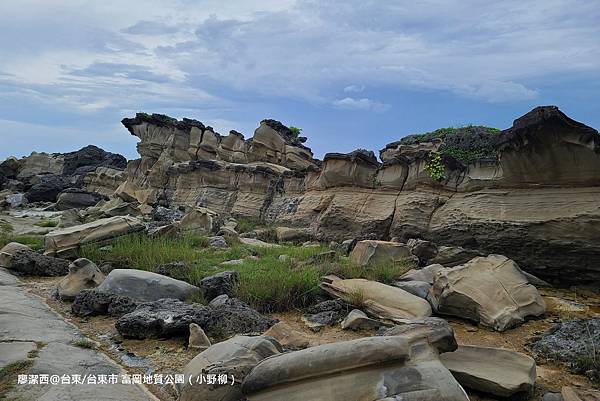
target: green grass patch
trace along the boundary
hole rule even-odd
[[[59,223],[58,221],[54,220],[42,220],[34,225],[41,227],[49,227],[47,228],[53,227],[57,227]]]
[[[274,312],[306,307],[314,302],[320,291],[319,285],[323,275],[335,274],[343,278],[365,278],[386,283],[392,282],[413,266],[408,263],[401,263],[363,267],[353,265],[348,258],[337,256],[321,260],[314,256],[329,250],[327,246],[313,247],[290,246],[272,247],[252,247],[229,238],[229,249],[216,249],[207,247],[207,239],[199,237],[173,238],[151,238],[141,234],[133,234],[115,239],[109,247],[103,249],[101,244],[92,244],[84,246],[81,251],[81,256],[89,259],[99,265],[109,263],[118,268],[132,268],[150,271],[156,271],[159,266],[172,262],[184,261],[188,268],[176,269],[176,277],[198,286],[203,278],[227,270],[239,271],[240,281],[234,290],[236,296],[261,312]],[[221,265],[224,261],[242,259],[243,263],[236,265]],[[187,302],[204,303],[203,295],[199,294]],[[280,255],[287,255],[286,260],[279,260]]]
[[[33,364],[33,360],[22,360],[10,364],[1,369],[0,370],[0,399],[5,399],[8,393],[17,383],[17,379],[19,374],[25,374]]]
[[[7,234],[12,233],[14,230],[14,228],[12,224],[4,220],[0,219],[0,233]]]
[[[240,218],[236,220],[237,222],[236,231],[239,233],[244,233],[252,231],[257,228],[260,224],[254,220],[246,218]]]
[[[44,237],[40,235],[13,235],[4,233],[0,233],[0,248],[11,242],[17,242],[28,246],[34,250],[39,250],[44,249]]]
[[[76,346],[80,348],[89,349],[93,349],[91,350],[97,349],[97,344],[93,341],[86,338],[81,338],[72,342],[72,345]]]

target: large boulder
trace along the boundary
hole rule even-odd
[[[73,300],[82,290],[87,289],[94,288],[101,284],[105,277],[98,267],[94,263],[87,259],[83,258],[78,258],[69,265],[69,274],[58,283],[57,289],[60,299],[65,300]]]
[[[349,303],[360,303],[363,310],[371,316],[380,319],[387,319],[393,321],[404,319],[416,319],[426,317],[431,315],[432,311],[428,302],[401,289],[373,281],[362,279],[350,279],[344,280],[334,276],[326,276],[321,286],[322,289],[334,297],[339,298]]]
[[[241,389],[243,380],[258,363],[264,359],[282,353],[282,348],[274,338],[261,336],[254,337],[242,336],[237,336],[227,340],[213,345],[199,354],[184,367],[185,382],[179,386],[180,394],[179,401],[238,401],[244,398]],[[207,375],[219,375],[224,374],[228,376],[228,382],[224,384],[209,384],[199,381],[205,379]],[[233,375],[235,382],[231,382]]]
[[[275,231],[276,235],[278,241],[283,242],[303,242],[312,239],[312,235],[311,230],[306,228],[284,227],[276,227]]]
[[[389,328],[385,328],[378,333],[384,336],[403,336],[411,341],[425,339],[427,343],[436,349],[440,353],[455,351],[458,347],[457,343],[454,336],[454,332],[446,320],[435,317],[428,317],[423,319],[407,320],[399,322],[399,324]]]
[[[474,321],[499,331],[503,331],[520,324],[528,317],[542,315],[545,311],[545,303],[535,287],[528,283],[528,279],[524,276],[516,263],[502,255],[490,255],[486,257],[478,257],[465,264],[453,268],[440,270],[436,275],[432,293],[438,305],[438,313],[460,317]]]
[[[187,337],[189,332],[189,325],[194,322],[201,327],[205,327],[209,317],[210,308],[199,304],[188,304],[176,299],[166,298],[151,302],[141,303],[134,311],[120,317],[115,324],[117,330],[123,337],[140,339],[151,338]]]
[[[45,253],[49,255],[67,255],[75,253],[83,245],[90,243],[97,242],[134,232],[142,230],[145,227],[139,219],[129,216],[116,216],[97,220],[90,223],[82,224],[52,231],[45,236]]]
[[[76,296],[71,306],[71,310],[74,315],[78,316],[109,315],[118,317],[134,311],[137,306],[137,302],[130,298],[125,296],[99,291],[96,289],[84,289]]]
[[[85,190],[74,188],[70,188],[61,192],[58,197],[55,207],[58,210],[64,210],[80,208],[84,208],[96,205],[99,202],[107,198],[97,193],[85,191]]]
[[[371,337],[322,345],[298,351],[273,356],[260,362],[245,379],[242,388],[244,394],[249,401],[302,400],[327,401],[370,400],[466,401],[468,398],[461,387],[439,360],[437,346],[430,344],[428,334],[422,331],[415,334],[408,332],[403,335],[393,336]]]
[[[13,255],[10,266],[11,270],[27,275],[44,276],[59,276],[66,275],[69,270],[69,261],[63,259],[46,256],[30,250],[19,250]]]
[[[358,242],[351,252],[350,257],[351,261],[356,264],[362,266],[370,266],[380,264],[392,264],[402,262],[407,259],[413,259],[414,257],[407,245],[400,243],[387,241],[369,240],[364,240]]]
[[[456,351],[442,354],[440,358],[445,367],[449,369],[460,384],[464,386],[481,392],[495,395],[501,397],[508,397],[518,393],[530,394],[533,390],[536,377],[536,365],[533,358],[515,351],[497,348],[461,345]]]
[[[16,242],[10,242],[3,247],[0,251],[0,267],[9,268],[11,267],[12,259],[14,254],[19,251],[24,250],[31,251],[31,248],[26,245],[21,244]]]
[[[180,300],[185,300],[199,290],[199,288],[183,281],[151,272],[133,269],[115,269],[110,272],[106,278],[98,288],[101,291],[129,297],[142,302],[156,301],[163,298],[172,298]]]
[[[268,336],[277,340],[281,345],[283,347],[288,350],[295,350],[307,348],[310,342],[308,337],[303,333],[294,329],[284,322],[278,322],[268,329],[264,334],[264,336]]]
[[[219,337],[225,338],[237,334],[260,334],[268,330],[277,320],[263,315],[253,309],[245,303],[235,298],[228,298],[222,302],[212,305],[207,322],[203,327],[207,332]]]

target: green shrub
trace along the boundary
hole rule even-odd
[[[444,179],[445,175],[445,166],[442,160],[440,152],[433,152],[430,156],[429,160],[426,164],[424,169],[434,181],[440,181]]]

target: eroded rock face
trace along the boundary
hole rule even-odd
[[[98,267],[94,263],[87,259],[83,258],[78,258],[69,265],[69,274],[59,282],[57,289],[59,297],[63,300],[73,300],[82,290],[87,289],[94,288],[101,284],[105,277]]]
[[[72,313],[77,316],[109,315],[114,316],[120,316],[134,311],[137,306],[137,302],[128,297],[116,294],[100,291],[96,289],[83,289],[75,298],[71,307]]]
[[[414,333],[409,330],[401,335],[362,338],[357,340],[321,345],[303,350],[277,355],[266,359],[259,363],[245,379],[242,387],[244,395],[251,401],[298,400],[334,401],[343,400],[407,399],[425,401],[468,401],[467,396],[448,370],[444,368],[438,358],[438,348],[430,343],[428,333],[420,330]]]
[[[540,315],[545,313],[545,303],[535,287],[529,284],[528,280],[521,272],[515,262],[501,255],[491,255],[485,258],[481,257],[475,258],[463,265],[438,271],[435,277],[432,292],[437,304],[437,312],[469,319],[499,331],[503,331],[522,323],[527,317]]]

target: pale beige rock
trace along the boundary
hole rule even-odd
[[[129,216],[119,216],[102,219],[89,223],[56,230],[45,235],[45,254],[53,256],[57,255],[60,256],[75,252],[80,246],[85,244],[104,240],[137,231],[142,230],[144,227],[141,221],[136,218]]]
[[[73,300],[82,290],[97,287],[104,281],[105,277],[96,264],[85,258],[78,258],[69,265],[69,272],[58,284],[57,289],[59,297],[63,300],[68,301]]]
[[[279,322],[270,327],[263,335],[272,337],[276,339],[284,348],[295,350],[299,349],[303,349],[309,346],[309,340],[303,333],[293,329],[290,326],[283,322]]]
[[[445,367],[449,369],[461,385],[482,392],[502,397],[508,397],[518,393],[529,393],[533,391],[536,377],[536,365],[534,359],[524,354],[515,351],[497,348],[461,345],[456,351],[442,354],[440,358]]]
[[[22,164],[17,177],[21,180],[29,178],[40,174],[44,174],[48,173],[53,174],[62,174],[64,162],[64,157],[62,156],[40,152],[42,153],[32,152],[31,155],[26,157],[21,160],[21,164]]]
[[[368,315],[378,319],[387,319],[392,321],[396,321],[406,319],[416,319],[426,317],[431,315],[431,307],[427,301],[398,288],[383,284],[378,282],[361,279],[350,279],[344,280],[334,276],[326,276],[320,287],[329,294],[346,302],[351,303],[359,301],[361,307]]]
[[[107,196],[111,196],[115,191],[126,179],[124,170],[107,167],[98,167],[95,171],[87,174],[84,178],[84,188],[88,191],[98,193]]]
[[[252,246],[261,247],[281,247],[281,245],[273,243],[268,243],[257,239],[240,237],[239,239],[241,243]]]
[[[358,242],[350,254],[350,258],[353,263],[362,266],[371,266],[379,264],[392,264],[401,263],[409,259],[413,259],[414,258],[409,249],[405,244],[387,241],[368,240],[364,240]]]
[[[453,268],[440,270],[436,275],[432,291],[434,297],[438,304],[438,313],[456,316],[475,321],[499,331],[502,331],[523,323],[528,316],[538,316],[545,313],[545,303],[535,287],[529,284],[527,279],[521,272],[515,262],[501,255],[490,255],[486,257],[477,257],[465,264]]]
[[[188,348],[197,351],[203,351],[210,347],[211,343],[205,333],[200,326],[195,323],[190,323],[189,328],[190,332],[188,344]]]
[[[0,267],[11,268],[11,262],[13,255],[17,252],[21,250],[31,250],[30,246],[25,245],[15,242],[10,242],[3,247],[0,251]]]
[[[586,389],[578,388],[570,386],[563,386],[561,390],[561,394],[563,398],[563,401],[596,401],[600,400],[600,391],[595,390],[591,389]]]
[[[365,313],[358,309],[355,309],[351,311],[341,323],[341,327],[345,330],[348,329],[352,330],[367,329],[372,329],[380,327],[384,325],[382,322],[369,318]]]
[[[307,240],[311,238],[311,231],[305,228],[283,227],[276,227],[275,232],[276,232],[277,240],[281,242],[302,242]]]
[[[184,233],[190,233],[202,235],[212,233],[214,221],[217,216],[217,213],[207,208],[201,207],[197,207],[183,217],[179,223],[179,229]]]

